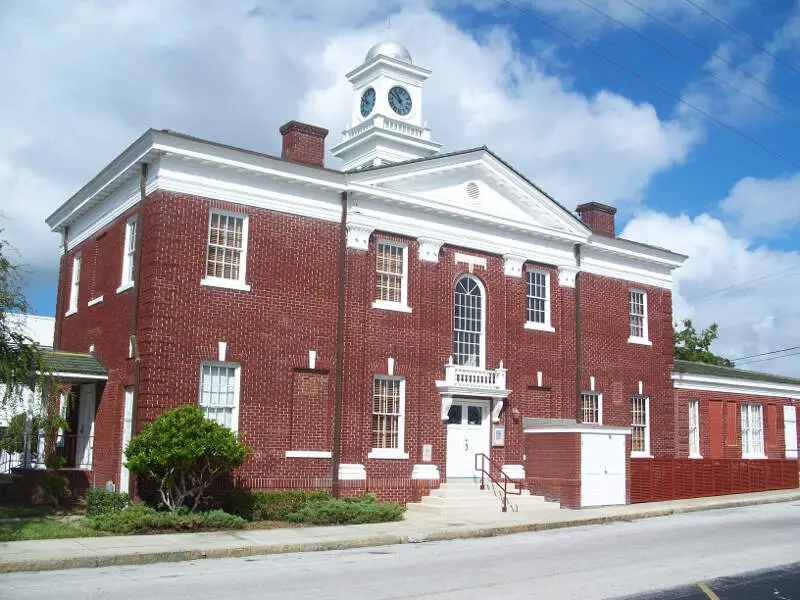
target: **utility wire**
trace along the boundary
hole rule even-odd
[[[716,75],[707,71],[703,68],[695,65],[691,61],[672,49],[646,35],[640,31],[596,7],[585,0],[574,0],[577,2],[609,20],[622,27],[632,32],[644,40],[688,65],[693,69],[700,72],[764,108],[770,111],[796,126],[800,128],[800,122],[789,116],[781,112],[772,106]]]
[[[719,289],[697,295],[686,299],[688,301],[694,302],[700,299],[722,296],[726,295],[726,292],[743,287],[749,287],[756,283],[760,282],[800,270],[800,267],[796,266],[752,279],[749,279],[739,283],[730,285]]]
[[[753,39],[725,21],[710,12],[692,0],[685,0],[685,2],[691,5],[711,19],[715,21],[733,33],[746,41],[765,54],[769,56],[786,68],[800,75],[800,71],[782,60],[774,54],[761,46]]]
[[[786,95],[773,87],[765,81],[749,73],[736,65],[729,59],[717,53],[711,48],[703,44],[692,37],[684,33],[664,20],[654,15],[636,4],[630,0],[621,0],[631,7],[701,49],[707,52],[712,56],[728,65],[732,69],[756,82],[766,89],[778,96],[796,105],[800,106],[800,102],[796,99]]]
[[[796,346],[777,350],[775,350],[758,354],[732,359],[734,362],[739,361],[765,356],[772,355],[793,350],[797,350],[800,349],[800,346]]]
[[[646,83],[663,94],[686,106],[720,126],[728,130],[763,150],[777,157],[796,168],[800,169],[800,163],[777,151],[772,149],[738,129],[705,111],[671,91],[607,55],[593,46],[580,40],[572,35],[510,0],[501,0],[506,4],[566,38],[597,55],[618,68]]]
[[[752,361],[746,362],[744,366],[748,366],[759,363],[774,360],[791,357],[800,355],[800,352],[793,352],[793,353],[777,356],[770,357]]]

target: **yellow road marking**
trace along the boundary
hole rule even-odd
[[[706,584],[702,582],[697,583],[698,588],[712,600],[721,600]]]

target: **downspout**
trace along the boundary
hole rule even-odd
[[[582,363],[581,340],[581,290],[580,286],[581,280],[581,244],[575,244],[574,249],[574,253],[577,270],[575,278],[575,346],[576,368],[575,374],[576,396],[576,423],[582,423]]]
[[[345,264],[347,241],[347,232],[346,228],[347,218],[348,192],[341,192],[341,203],[340,242],[338,262],[338,288],[337,327],[335,369],[334,429],[333,434],[331,488],[331,495],[336,498],[340,492],[339,468],[341,460],[342,414],[342,389],[344,346],[345,277]]]
[[[133,277],[133,294],[129,334],[132,351],[132,357],[134,361],[133,370],[133,390],[131,428],[131,436],[136,435],[136,429],[140,388],[140,371],[141,361],[138,336],[138,317],[140,298],[141,267],[144,231],[146,202],[146,187],[148,176],[148,163],[142,163],[140,177],[140,191],[139,212],[137,216]]]

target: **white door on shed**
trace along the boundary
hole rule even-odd
[[[794,406],[784,406],[785,443],[786,459],[798,459],[798,454],[797,421],[796,407]]]
[[[590,433],[581,433],[581,507],[594,506],[617,505],[626,503],[625,436],[618,434],[610,434],[599,431]]]

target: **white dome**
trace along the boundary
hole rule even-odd
[[[382,41],[372,47],[367,54],[364,62],[368,62],[376,56],[381,55],[396,59],[411,64],[412,62],[411,55],[405,47],[395,42],[389,41]]]

